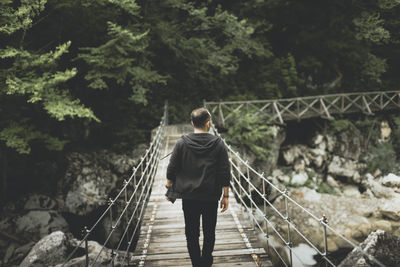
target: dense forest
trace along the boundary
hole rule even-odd
[[[400,0],[362,0],[312,1],[268,0],[228,1],[214,0],[200,1],[178,0],[64,0],[1,0],[0,5],[0,135],[2,198],[13,197],[15,191],[50,190],[60,171],[60,167],[56,164],[68,152],[108,148],[117,151],[131,150],[135,144],[147,142],[151,129],[158,125],[165,99],[169,101],[170,122],[187,121],[189,112],[193,107],[200,106],[203,100],[236,99],[262,99],[359,91],[394,90],[400,81]]]

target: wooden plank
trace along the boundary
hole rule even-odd
[[[214,262],[213,267],[222,264],[225,264],[221,266],[249,266],[249,267],[253,266],[257,266],[253,260],[250,255],[237,255],[233,256],[228,256],[214,257]],[[187,267],[192,267],[191,263],[189,258],[185,258],[183,259],[172,259],[152,260],[146,261],[146,266],[156,267],[161,266]],[[265,266],[269,266],[267,265],[262,265]]]

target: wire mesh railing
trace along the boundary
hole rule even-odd
[[[104,211],[90,228],[85,227],[83,230],[83,236],[61,266],[68,266],[75,257],[81,257],[81,251],[84,250],[84,266],[112,266],[116,265],[121,266],[128,266],[134,243],[138,237],[140,226],[149,197],[150,197],[152,185],[156,174],[158,164],[160,160],[168,114],[168,107],[166,102],[163,116],[155,134],[149,146],[140,160],[137,166],[133,167],[131,176],[123,182],[123,187],[113,199],[109,199],[108,204]],[[101,223],[107,226],[105,240],[99,249],[89,252],[89,241],[94,233]]]
[[[231,181],[230,186],[237,200],[247,212],[254,229],[258,229],[265,238],[267,242],[267,247],[268,253],[272,252],[279,260],[281,265],[293,267],[294,257],[301,262],[301,257],[293,248],[293,244],[305,243],[323,260],[324,266],[337,266],[338,264],[334,258],[328,245],[334,240],[338,240],[348,247],[359,251],[378,266],[384,266],[381,262],[371,255],[367,254],[355,241],[348,238],[328,224],[328,218],[324,215],[320,218],[294,200],[286,189],[282,189],[272,183],[270,179],[257,171],[232,148],[218,132],[214,125],[212,125],[212,130],[217,136],[221,137],[228,149],[231,172]],[[311,224],[314,228],[318,225],[320,229],[319,234],[315,235],[317,229],[313,229],[313,237],[301,230],[306,223]],[[277,195],[281,198],[278,202],[276,197],[273,204],[268,197],[268,195]],[[301,215],[302,220],[296,222],[292,219]],[[279,246],[286,248],[287,253],[279,249]],[[257,218],[256,214],[262,214],[262,219]]]

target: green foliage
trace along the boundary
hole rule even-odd
[[[265,82],[265,87],[267,91],[271,92],[276,92],[275,96],[279,98],[286,97],[291,97],[299,95],[298,88],[304,84],[304,79],[300,78],[297,71],[296,64],[294,57],[289,53],[287,57],[281,58],[276,58],[273,63],[270,70],[270,76],[275,78]]]
[[[271,151],[269,148],[273,143],[273,135],[274,137],[273,129],[267,125],[267,121],[260,116],[256,116],[252,114],[240,111],[235,111],[237,112],[232,113],[233,119],[232,118],[233,123],[228,127],[228,131],[226,136],[225,136],[229,143],[236,146],[244,146],[256,155],[257,159],[265,161],[269,159],[271,155]]]
[[[364,39],[371,42],[376,43],[386,42],[390,38],[390,34],[383,26],[384,20],[380,18],[379,12],[373,13],[362,12],[361,15],[353,20],[354,25],[356,26],[357,32],[355,36],[359,41]]]
[[[90,69],[84,78],[90,82],[89,87],[96,89],[103,89],[111,87],[108,85],[112,80],[118,86],[126,87],[131,86],[133,92],[131,99],[136,103],[147,104],[146,93],[149,90],[148,85],[152,83],[161,83],[165,84],[166,81],[164,77],[151,70],[151,64],[143,55],[147,46],[147,39],[148,31],[137,35],[128,29],[108,21],[108,36],[111,38],[105,44],[92,48],[80,48],[84,53],[79,53],[77,59],[83,59],[90,67]]]
[[[54,150],[58,151],[62,150],[64,146],[67,142],[51,136],[36,130],[34,126],[13,122],[11,122],[9,126],[0,131],[0,140],[5,142],[6,146],[10,148],[15,149],[18,153],[23,154],[29,154],[31,150],[30,143],[37,140],[43,142],[46,148],[50,150]]]
[[[400,158],[400,117],[399,117],[395,115],[391,117],[392,123],[393,121],[392,128],[392,135],[391,139],[393,140],[393,147],[395,151],[397,154],[398,158]]]
[[[393,171],[397,166],[396,157],[396,153],[391,142],[386,142],[384,143],[379,143],[371,148],[371,150],[366,159],[367,167],[367,172],[373,172],[379,168],[383,173],[387,173]]]
[[[342,132],[348,130],[353,127],[354,129],[354,125],[349,121],[351,120],[344,119],[341,119],[337,120],[333,120],[331,123],[331,129],[333,133],[337,133]]]
[[[39,15],[44,9],[47,2],[47,0],[39,0],[35,1],[29,0],[24,0],[20,1],[20,6],[14,9],[12,3],[15,1],[9,0],[2,0],[0,3],[0,34],[2,33],[10,35],[20,30],[25,30],[29,29],[32,25],[33,19]]]
[[[317,188],[316,191],[320,193],[330,194],[334,195],[338,195],[337,194],[333,188],[326,183],[324,182],[322,182],[317,184]]]

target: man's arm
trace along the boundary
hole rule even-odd
[[[179,152],[179,147],[180,145],[178,141],[174,148],[167,168],[167,173],[166,186],[167,188],[171,186],[175,182],[177,173],[178,173],[180,167]],[[169,201],[170,201],[168,197],[165,198]]]
[[[221,210],[221,212],[223,212],[227,210],[229,205],[229,186],[224,186],[223,189],[223,197],[220,204]]]
[[[223,188],[223,196],[220,205],[221,209],[221,213],[227,210],[229,205],[229,186],[231,177],[230,170],[230,164],[228,155],[226,147],[222,141],[221,142],[222,148],[220,154],[219,161],[220,159],[218,172],[217,174],[221,184]]]

